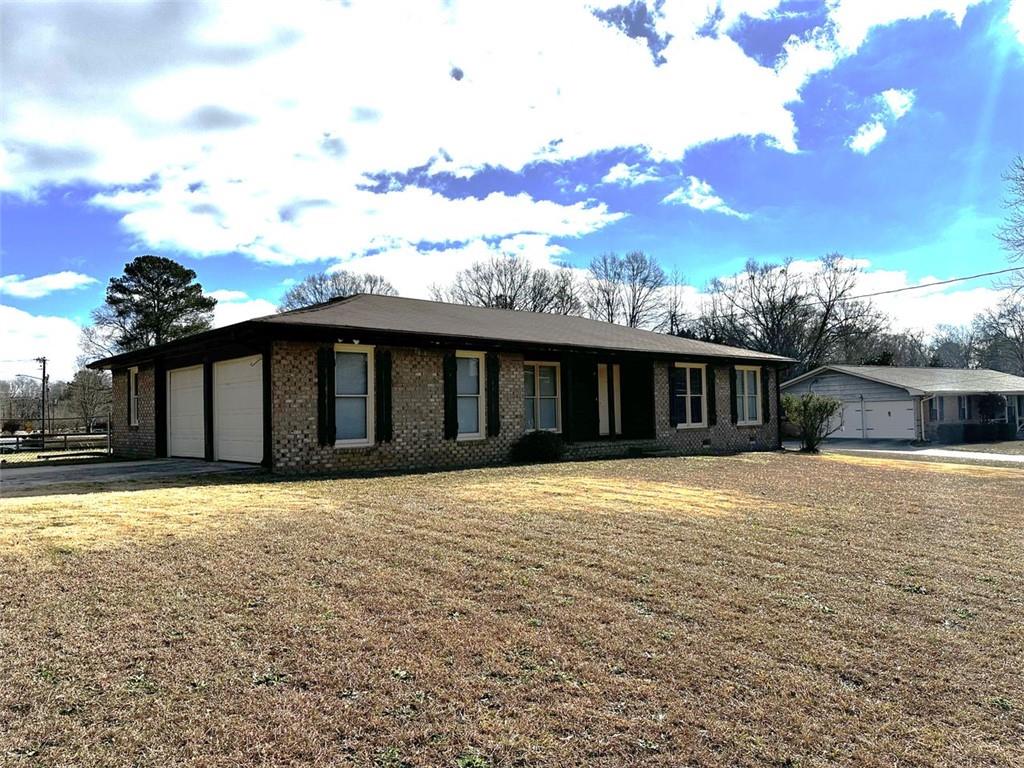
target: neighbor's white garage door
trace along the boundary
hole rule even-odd
[[[913,401],[847,401],[843,403],[842,427],[831,437],[879,439],[914,439],[916,435]]]
[[[258,463],[263,460],[263,401],[262,356],[258,355],[218,362],[213,365],[214,391],[214,459],[225,460]]]
[[[913,401],[888,401],[866,402],[864,404],[867,439],[891,438],[910,439],[915,439],[915,422],[913,406]]]
[[[203,366],[168,370],[167,398],[168,424],[168,456],[189,457],[203,458],[205,454],[203,378]]]

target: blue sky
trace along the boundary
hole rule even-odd
[[[515,251],[541,266],[557,262],[581,267],[601,251],[645,250],[685,277],[695,301],[710,278],[735,273],[748,258],[811,260],[837,250],[862,265],[864,290],[879,290],[1007,266],[993,234],[1001,219],[1001,174],[1024,148],[1024,0],[907,0],[884,3],[751,0],[664,3],[520,3],[485,14],[478,4],[294,3],[288,10],[202,3],[5,5],[0,303],[5,360],[48,353],[65,376],[73,369],[78,328],[102,299],[104,286],[134,255],[158,252],[195,268],[204,287],[221,297],[218,324],[270,312],[289,281],[326,267],[383,273],[406,295],[421,295],[476,259]],[[939,322],[963,322],[1001,296],[989,280],[883,301],[898,326],[931,329]],[[19,362],[1,362],[0,377],[21,371]]]

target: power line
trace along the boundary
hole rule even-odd
[[[1024,270],[1024,267],[1013,267],[1004,269],[972,275],[925,283],[917,285],[885,290],[872,293],[845,297],[841,300],[847,301],[897,293],[943,285],[997,275],[1011,272]]]

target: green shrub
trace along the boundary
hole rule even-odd
[[[788,394],[783,396],[783,405],[787,418],[797,428],[801,442],[801,451],[815,453],[820,442],[840,428],[842,422],[835,418],[842,408],[842,402],[836,399],[808,393],[802,396]]]
[[[564,454],[565,447],[561,436],[553,432],[541,431],[535,431],[524,434],[512,447],[508,458],[514,463],[538,463],[553,462],[561,460]]]

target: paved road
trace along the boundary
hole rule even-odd
[[[1024,465],[1024,455],[958,450],[914,445],[908,441],[896,440],[887,441],[881,440],[844,440],[827,440],[821,446],[822,452],[853,453],[869,453],[891,455],[910,455],[918,457],[948,460],[961,460],[975,462]],[[790,450],[799,450],[799,441],[785,441],[784,447]]]
[[[208,462],[196,459],[157,459],[155,460],[112,462],[64,466],[6,467],[0,468],[0,496],[13,492],[37,491],[66,485],[118,483],[125,481],[140,481],[213,474],[248,472],[253,473],[263,471],[260,467],[248,464],[225,462]]]

